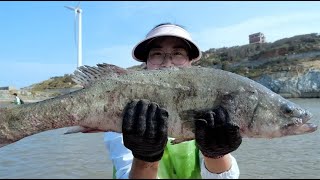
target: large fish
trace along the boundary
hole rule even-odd
[[[212,109],[220,105],[228,111],[232,123],[239,126],[243,137],[250,137],[271,138],[309,133],[316,130],[317,126],[306,122],[311,119],[311,113],[270,90],[264,86],[248,78],[222,70],[201,67],[177,68],[158,70],[139,71],[127,70],[113,65],[99,64],[98,67],[84,66],[75,71],[74,80],[83,85],[83,89],[67,94],[40,102],[5,108],[0,110],[0,145],[10,144],[31,135],[48,130],[66,127],[75,126],[70,132],[103,131],[121,132],[122,122],[122,112],[126,104],[132,99],[146,99],[156,102],[169,112],[168,135],[177,139],[172,143],[177,143],[194,139],[194,125],[195,117],[207,110]]]

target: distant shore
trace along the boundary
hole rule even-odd
[[[17,106],[11,102],[13,101],[3,100],[0,99],[0,108],[2,108],[10,106]],[[25,104],[33,103],[41,101],[42,100],[27,100],[23,102],[25,102]]]

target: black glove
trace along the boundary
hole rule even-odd
[[[195,135],[196,143],[203,155],[210,158],[218,158],[231,152],[236,150],[242,142],[242,138],[239,131],[239,127],[230,123],[229,115],[226,110],[220,106],[215,109],[206,113],[201,117],[195,121]]]
[[[167,127],[168,112],[164,109],[159,107],[159,105],[153,102],[146,100],[133,100],[132,102],[128,103],[124,111],[123,122],[122,127],[123,139],[125,147],[131,150],[134,157],[144,161],[151,162],[159,161],[162,157],[168,138],[167,132],[168,126]]]

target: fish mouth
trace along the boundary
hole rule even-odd
[[[311,116],[309,116],[303,119],[301,118],[292,118],[292,123],[287,124],[282,127],[281,128],[281,132],[282,136],[294,135],[298,135],[302,134],[311,133],[317,130],[317,125],[311,123],[307,123],[311,118]]]
[[[6,143],[0,143],[0,148],[5,146],[9,144]]]

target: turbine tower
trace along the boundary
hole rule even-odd
[[[77,53],[77,67],[83,66],[82,65],[82,11],[79,5],[80,5],[80,1],[76,7],[73,7],[65,6],[66,8],[71,10],[75,12],[75,29],[74,33],[76,38],[76,19],[78,16],[78,36]]]

